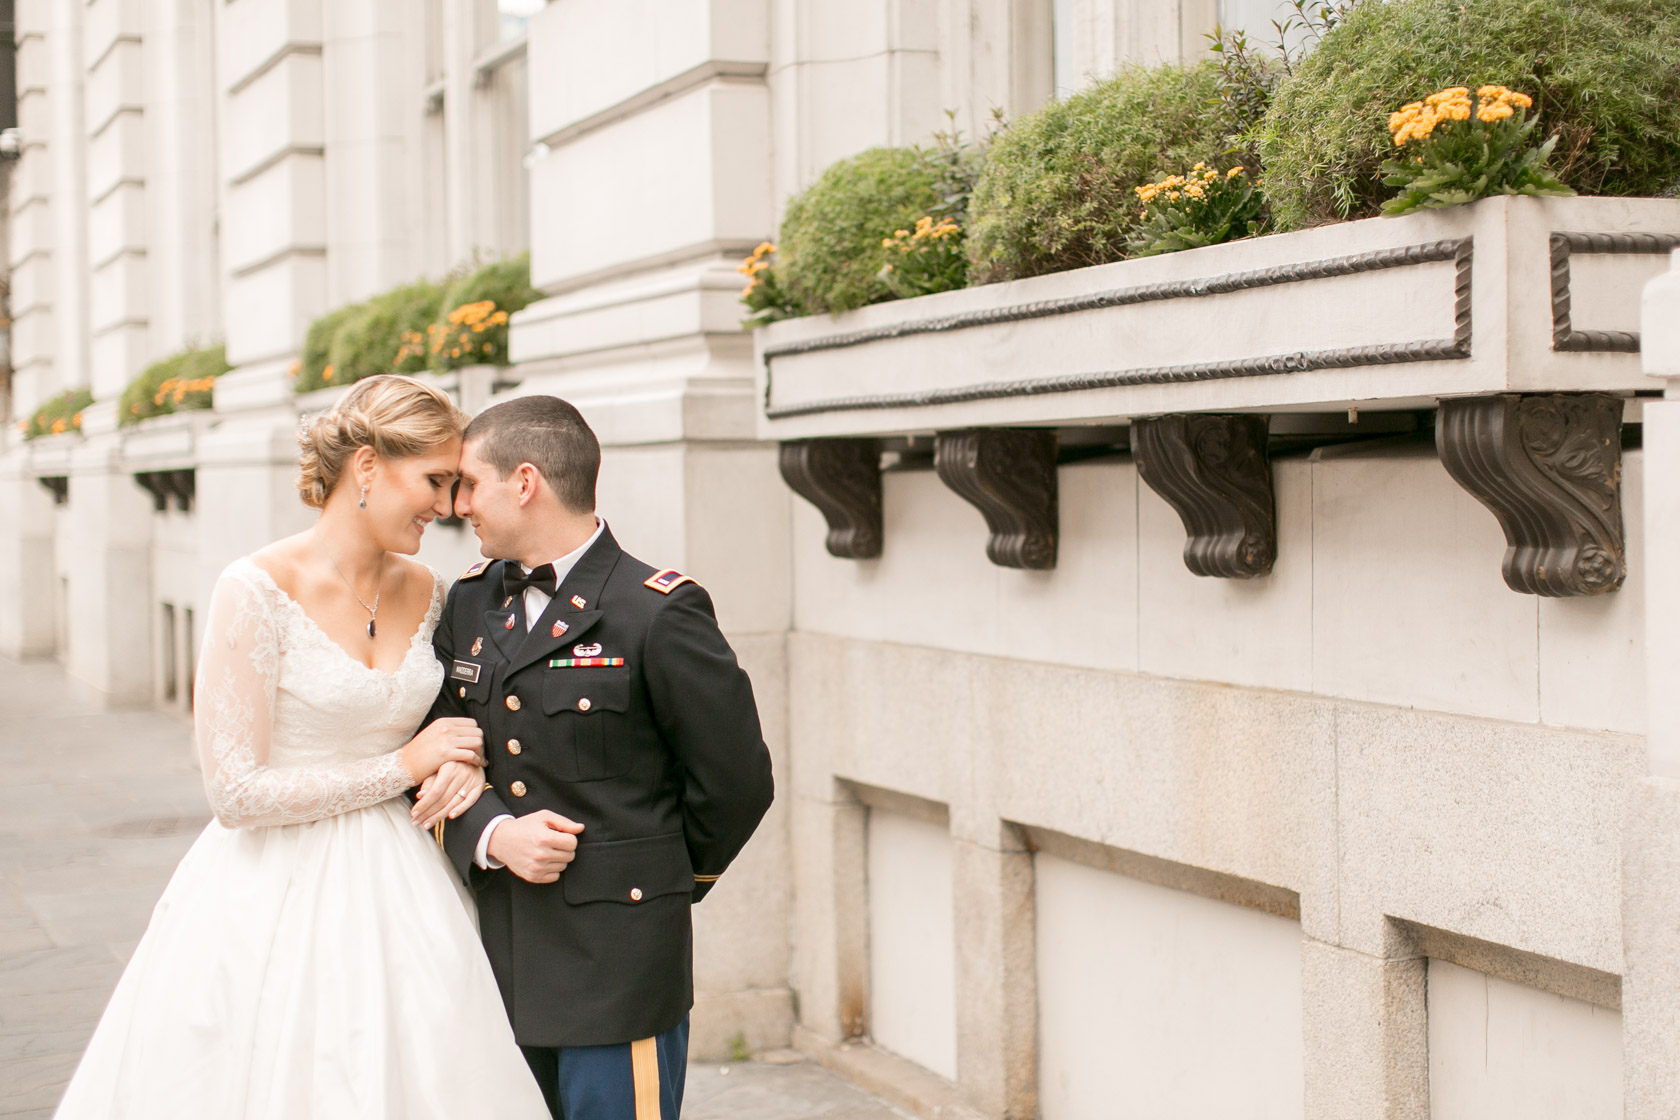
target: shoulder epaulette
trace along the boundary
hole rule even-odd
[[[458,581],[474,579],[480,576],[486,571],[493,561],[489,560],[482,560],[470,566],[462,575],[458,577]]]
[[[663,569],[644,581],[644,585],[663,594],[668,594],[677,587],[688,582],[694,582],[692,578],[682,574],[673,569]]]

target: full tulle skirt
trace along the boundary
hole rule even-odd
[[[60,1120],[346,1120],[496,1117],[500,1120],[547,1120],[548,1110],[517,1046],[477,933],[471,901],[431,838],[411,826],[405,801],[398,799],[308,824],[233,830],[212,821],[185,856],[160,900],[55,1116]]]

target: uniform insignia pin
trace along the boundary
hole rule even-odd
[[[570,600],[571,604],[580,611],[586,607],[586,601],[581,595],[573,595]]]
[[[504,625],[504,629],[511,630],[514,626],[515,621],[514,616],[510,614]]]
[[[513,600],[511,595],[504,599],[503,610],[507,609]]]
[[[569,628],[568,624],[563,621],[556,621],[553,625],[551,632],[551,636],[555,638],[561,637]]]
[[[602,652],[602,646],[598,643],[592,643],[588,644],[579,644],[573,647],[572,653],[574,657],[587,658],[598,657]]]
[[[476,637],[471,647],[470,654],[475,657],[480,653],[483,643],[483,636]]]

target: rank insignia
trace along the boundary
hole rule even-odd
[[[668,594],[677,587],[686,582],[693,582],[692,577],[686,576],[672,569],[665,569],[656,573],[651,577],[644,581],[644,585],[663,594]]]
[[[588,644],[579,644],[573,647],[572,653],[575,657],[590,658],[599,656],[602,652],[602,646],[598,643],[592,643]]]
[[[555,638],[561,637],[569,629],[569,625],[563,620],[558,620],[554,622],[551,631],[551,636]]]
[[[466,681],[475,684],[480,680],[481,666],[469,662],[453,660],[450,675],[451,679]]]
[[[514,616],[510,613],[504,625],[504,629],[509,630],[513,629],[515,622]]]
[[[488,560],[482,560],[470,566],[458,579],[463,580],[473,579],[483,574],[492,562]]]
[[[581,595],[573,595],[570,599],[571,604],[577,609],[582,610],[587,606],[586,601]]]
[[[576,657],[570,658],[553,659],[548,662],[549,668],[598,667],[621,667],[625,664],[623,657],[591,657],[587,658]]]
[[[483,636],[475,638],[469,653],[473,656],[479,655],[483,645]]]

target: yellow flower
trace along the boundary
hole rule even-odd
[[[1226,179],[1228,180],[1233,179],[1244,173],[1244,168],[1239,166],[1232,169],[1226,173]]]
[[[61,418],[53,421],[50,428],[51,434],[62,434],[66,429],[66,421]]]
[[[82,418],[83,414],[80,412],[76,412],[71,418],[70,422],[73,427],[79,430],[82,425]]]
[[[1488,103],[1478,108],[1476,115],[1478,120],[1486,123],[1490,123],[1509,118],[1514,115],[1514,111],[1509,103],[1502,102]]]
[[[1468,98],[1469,88],[1460,86],[1444,89],[1428,96],[1425,100],[1428,105],[1439,105],[1447,102]]]
[[[323,381],[332,381],[335,374],[334,366],[329,364],[324,367],[322,374]]]

